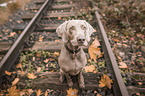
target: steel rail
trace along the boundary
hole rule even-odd
[[[51,6],[49,6],[53,0],[46,0],[42,6],[35,15],[29,23],[25,28],[21,34],[11,47],[4,57],[0,63],[0,85],[2,82],[1,83],[2,79],[2,75],[4,74],[5,70],[9,70],[15,62],[17,58],[19,55],[19,51],[22,49],[24,42],[29,35],[30,37],[30,35],[34,30],[36,28],[37,24],[41,19],[42,17],[45,13],[44,12]]]
[[[102,50],[103,48],[104,54],[104,55],[106,62],[107,65],[106,65],[109,70],[109,72],[110,72],[114,82],[113,87],[114,95],[117,96],[129,96],[128,93],[127,89],[124,83],[118,67],[118,65],[112,50],[109,42],[104,28],[102,23],[100,19],[100,16],[97,10],[95,13],[97,20],[97,27],[99,28],[97,28],[99,40],[101,40]]]

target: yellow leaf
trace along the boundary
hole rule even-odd
[[[17,84],[19,82],[19,78],[14,78],[16,79],[12,82],[12,86]]]
[[[17,33],[15,32],[11,32],[9,36],[7,37],[12,37]]]
[[[97,96],[101,96],[103,95],[97,94]]]
[[[54,55],[59,56],[59,52],[54,52]]]
[[[36,92],[37,96],[40,96],[42,91],[40,89],[37,91],[36,89]]]
[[[117,56],[117,58],[120,60],[118,61],[122,61],[121,57]]]
[[[95,70],[95,66],[93,65],[88,65],[90,66],[85,66],[84,68],[86,73],[87,72],[93,72]]]
[[[25,74],[24,71],[21,71],[21,75],[24,75]]]
[[[89,47],[88,52],[90,55],[91,59],[93,59],[96,63],[96,55],[98,55],[98,59],[99,58],[103,56],[100,50],[101,49],[97,47],[101,45],[100,44],[98,40],[96,39],[98,38],[96,38]]]
[[[21,23],[21,21],[17,21],[17,23]]]
[[[129,67],[126,65],[127,64],[123,62],[119,62],[119,66],[120,64],[119,68],[124,68],[125,69]]]
[[[78,91],[78,90],[70,88],[69,89],[68,91],[67,89],[67,95],[65,96],[79,96],[77,95]]]
[[[61,41],[59,40],[55,40],[55,42]]]
[[[41,71],[41,67],[37,67],[37,72],[40,72]]]
[[[47,59],[43,61],[46,63],[48,63],[49,59]]]
[[[11,72],[8,72],[6,69],[5,74],[10,75],[11,75]]]
[[[9,94],[7,95],[12,96],[20,96],[20,89],[16,89],[16,86],[14,86],[9,89]]]
[[[143,83],[142,82],[138,82],[139,85],[143,85]]]
[[[33,57],[33,61],[35,61],[35,57]]]
[[[101,78],[102,79],[98,82],[100,83],[99,86],[101,87],[105,87],[105,86],[109,88],[110,90],[111,88],[111,83],[113,83],[113,81],[109,78],[110,77],[104,74]]]
[[[127,47],[127,44],[122,44],[126,47]]]
[[[16,68],[22,68],[22,64],[20,63],[16,65]]]
[[[117,42],[121,40],[115,39],[113,40]]]
[[[31,89],[26,89],[27,92],[25,93],[29,96],[33,93],[33,90]]]
[[[43,38],[40,34],[38,42],[39,41],[43,41]]]
[[[47,89],[45,92],[45,96],[49,95],[48,94]]]
[[[36,76],[32,73],[28,73],[28,78],[30,79],[34,79],[38,77]]]
[[[58,20],[61,20],[61,17],[58,17]]]

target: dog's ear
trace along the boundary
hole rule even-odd
[[[58,35],[58,36],[62,38],[63,42],[67,42],[66,34],[67,28],[66,29],[68,21],[66,21],[60,25],[56,30],[56,32]]]
[[[86,36],[86,40],[89,42],[90,41],[90,37],[93,32],[95,32],[94,28],[87,22],[85,20],[86,27],[87,25]]]

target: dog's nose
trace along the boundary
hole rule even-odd
[[[85,41],[85,37],[81,36],[82,37],[78,37],[77,40],[79,43],[83,43]]]

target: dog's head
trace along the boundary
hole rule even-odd
[[[90,37],[91,35],[94,31],[93,27],[88,23],[84,20],[68,20],[70,21],[66,21],[58,27],[56,31],[58,35],[59,36],[63,39],[63,43],[64,41],[65,43],[69,41],[70,42],[71,42],[73,46],[81,46],[85,45],[86,46],[90,40]]]

